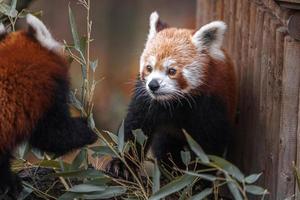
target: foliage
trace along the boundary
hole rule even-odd
[[[204,151],[188,133],[183,130],[192,151],[181,151],[182,161],[186,164],[186,169],[182,170],[175,166],[171,171],[161,165],[155,160],[147,157],[147,155],[142,155],[142,160],[137,157],[136,143],[140,144],[144,149],[147,138],[141,130],[132,130],[135,137],[135,141],[124,142],[124,124],[122,124],[117,135],[107,131],[99,131],[95,126],[92,113],[93,107],[93,94],[98,81],[94,80],[94,74],[98,64],[98,60],[90,60],[90,50],[92,23],[90,20],[90,0],[78,0],[78,2],[86,10],[86,33],[83,37],[78,34],[74,13],[69,5],[69,20],[74,43],[70,44],[64,41],[66,53],[70,56],[70,61],[74,61],[80,64],[83,82],[79,94],[76,90],[70,93],[71,104],[82,113],[81,115],[87,117],[89,122],[89,126],[98,134],[100,143],[98,146],[89,147],[85,147],[79,150],[76,156],[71,163],[66,163],[60,158],[30,148],[27,144],[23,144],[18,150],[18,156],[19,160],[15,162],[14,167],[15,171],[35,167],[45,167],[55,170],[49,177],[59,177],[59,180],[65,189],[65,193],[59,197],[51,195],[46,191],[40,191],[29,183],[24,182],[24,190],[18,199],[25,199],[29,194],[34,193],[44,199],[56,199],[60,200],[79,199],[115,199],[118,197],[129,200],[145,199],[154,200],[168,198],[184,200],[189,199],[198,200],[210,198],[216,199],[220,199],[220,190],[227,187],[235,200],[248,199],[249,194],[260,196],[263,200],[268,191],[254,184],[262,174],[254,174],[246,176],[234,165],[221,157],[210,155],[206,155]],[[122,161],[130,174],[131,180],[124,180],[120,178],[113,177],[106,173],[89,166],[89,157],[90,153],[96,159],[100,156],[116,157]],[[16,12],[16,0],[12,0],[11,6],[1,2],[0,7],[0,12],[9,18],[10,25],[15,31],[15,23],[18,18],[25,16],[26,11]],[[30,150],[40,161],[34,164],[25,160],[25,156]],[[129,159],[138,166],[138,174],[130,166],[127,161]],[[204,181],[209,184],[204,188],[199,188],[199,184]],[[71,179],[75,177],[80,182],[75,184]],[[128,153],[130,149],[134,155]]]

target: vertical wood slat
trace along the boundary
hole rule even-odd
[[[299,47],[300,43],[287,36],[286,21],[289,11],[282,9],[271,0],[197,0],[205,3],[205,16],[201,19],[203,23],[222,18],[228,24],[228,32],[225,38],[224,46],[232,57],[236,67],[239,80],[240,92],[240,119],[238,133],[236,134],[233,155],[235,163],[241,167],[246,173],[264,171],[264,178],[260,180],[261,185],[268,188],[271,193],[267,198],[271,200],[282,200],[291,196],[296,190],[291,167],[294,160],[300,169],[300,116],[300,108],[299,86],[300,82],[300,52]],[[300,199],[300,194],[297,194],[296,199]]]
[[[290,36],[286,36],[284,43],[284,54],[283,73],[282,82],[283,86],[282,91],[282,104],[281,109],[280,132],[279,167],[278,171],[277,194],[277,199],[283,199],[294,194],[295,185],[293,171],[291,162],[295,160],[296,156],[297,127],[298,119],[299,88],[300,78],[300,70],[299,66],[300,60],[299,54],[300,50],[300,46],[299,42],[295,42]]]

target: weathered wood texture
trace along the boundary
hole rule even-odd
[[[278,6],[274,0],[198,0],[197,7],[197,28],[213,20],[224,20],[228,26],[228,31],[224,42],[224,46],[233,58],[239,83],[239,101],[237,131],[235,135],[233,148],[230,153],[231,159],[246,173],[264,172],[259,184],[271,191],[268,200],[280,200],[297,195],[294,199],[300,199],[300,195],[296,191],[296,184],[292,168],[293,161],[300,168],[300,100],[299,96],[300,76],[300,42],[290,37],[287,31],[287,23],[289,16],[295,12]]]

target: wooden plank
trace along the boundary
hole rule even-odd
[[[279,134],[279,128],[278,124],[280,117],[280,109],[277,108],[281,106],[277,102],[274,94],[276,90],[280,89],[282,88],[277,88],[275,71],[278,67],[282,69],[282,64],[278,66],[276,64],[276,30],[279,25],[280,27],[280,22],[273,16],[271,16],[269,29],[268,46],[269,46],[268,57],[267,81],[266,90],[266,127],[265,131],[266,145],[266,153],[267,153],[265,161],[266,162],[265,166],[266,186],[270,191],[270,199],[275,199],[276,195],[276,188],[278,165],[278,156]]]
[[[252,140],[247,140],[247,135],[251,131],[247,129],[247,124],[249,117],[247,111],[247,106],[246,106],[249,96],[247,80],[248,66],[249,68],[246,58],[248,54],[249,31],[249,2],[247,1],[242,1],[241,4],[241,9],[240,16],[242,16],[243,20],[239,21],[238,23],[240,31],[241,37],[239,52],[239,56],[240,58],[239,63],[238,65],[240,69],[239,78],[240,93],[239,94],[240,104],[239,102],[240,110],[240,122],[239,126],[243,129],[242,131],[244,135],[240,140],[241,143],[250,145],[251,141]],[[244,152],[244,156],[250,156],[249,152],[245,149]],[[245,159],[242,165],[246,166],[247,165],[247,161]]]
[[[216,3],[216,19],[219,20],[224,20],[223,9],[224,11],[224,1],[222,0],[217,0]]]
[[[251,133],[253,136],[253,138],[261,138],[259,130],[260,123],[259,118],[259,106],[260,88],[261,60],[262,39],[263,33],[264,11],[261,7],[257,7],[256,13],[256,23],[255,30],[254,43],[256,44],[255,48],[253,66],[253,77],[254,75],[253,82],[253,108],[252,106],[253,112],[253,125],[251,129]],[[259,171],[262,169],[258,166],[262,166],[264,158],[263,152],[261,152],[261,149],[264,145],[262,139],[260,139],[255,141],[255,146],[253,145],[245,146],[251,151],[251,155],[249,159],[248,167],[253,171]]]
[[[281,113],[280,128],[280,136],[279,159],[278,171],[277,194],[277,199],[280,200],[293,195],[295,191],[295,185],[293,172],[292,167],[292,162],[295,161],[296,155],[297,130],[298,116],[299,91],[300,75],[300,66],[299,68],[300,58],[299,54],[300,52],[300,43],[293,40],[290,36],[286,36],[284,44],[284,54],[283,73],[282,84],[283,82],[282,97]]]
[[[274,139],[274,145],[273,143],[274,149],[274,159],[276,163],[274,164],[273,171],[274,176],[276,176],[276,181],[272,183],[272,188],[269,188],[270,191],[272,191],[273,199],[278,199],[277,195],[278,175],[279,156],[280,136],[280,123],[282,99],[282,79],[283,63],[284,51],[283,53],[284,45],[284,38],[287,33],[287,31],[285,27],[282,26],[276,29],[276,35],[275,64],[274,69],[274,83],[273,96],[272,115],[270,128],[270,132],[276,134],[276,136]]]
[[[234,50],[235,45],[236,41],[236,29],[235,25],[236,7],[236,1],[234,0],[230,0],[229,3],[230,7],[229,12],[229,18],[228,22],[229,28],[229,35],[228,39],[231,44],[228,47],[228,49],[232,56],[233,56],[235,51]],[[237,68],[235,60],[234,59],[235,67]]]
[[[230,37],[232,30],[231,30],[232,28],[230,24],[230,13],[231,13],[230,9],[229,5],[230,7],[230,1],[232,0],[224,0],[226,1],[223,6],[224,6],[223,11],[223,19],[226,24],[227,24],[227,28],[228,28],[226,33],[223,45],[227,51],[228,49],[229,51],[229,46],[232,41],[231,39],[230,41]],[[229,53],[231,53],[230,51]]]

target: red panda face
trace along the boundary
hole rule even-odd
[[[169,28],[161,29],[161,24],[158,15],[155,11],[150,17],[150,30],[145,48],[140,59],[140,78],[145,84],[146,89],[152,98],[159,100],[177,99],[182,97],[186,94],[198,88],[205,83],[205,72],[206,72],[211,58],[219,59],[223,59],[224,55],[220,48],[225,28],[225,24],[222,22],[214,22],[203,27],[195,33],[195,31],[186,29]]]

